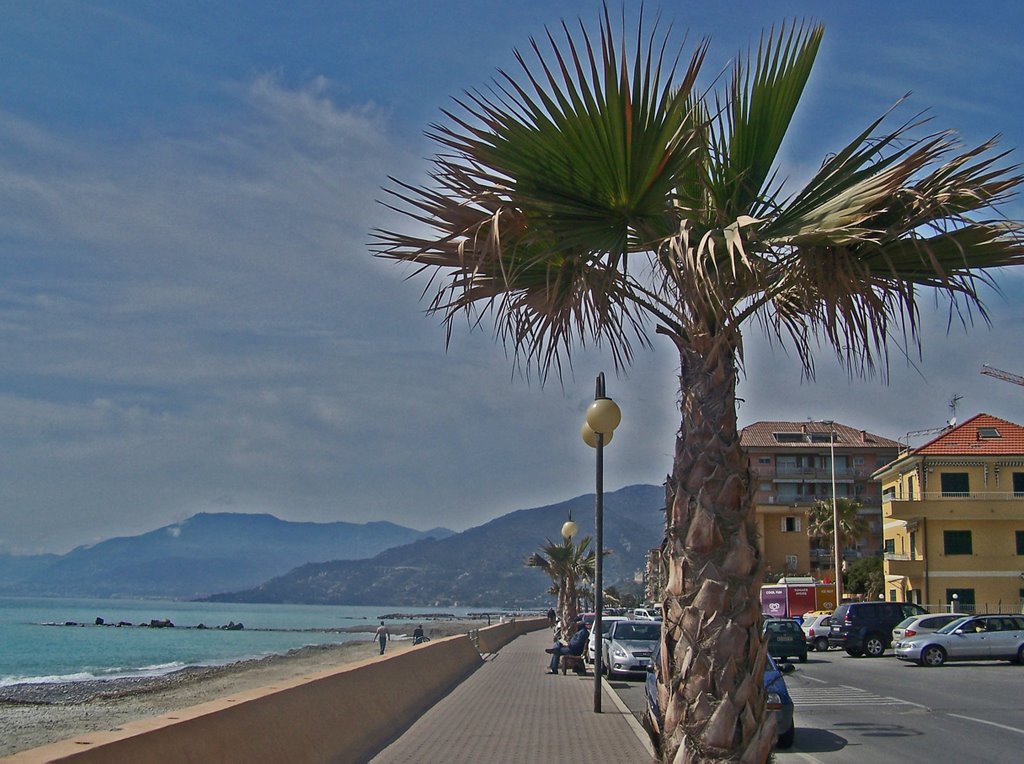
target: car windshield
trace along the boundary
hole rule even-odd
[[[655,622],[647,624],[616,622],[613,634],[614,638],[621,640],[640,640],[655,641],[660,639],[661,625]]]
[[[905,628],[918,618],[918,616],[912,616],[907,618],[906,618],[897,624],[895,628],[899,628],[900,629]]]
[[[770,621],[766,622],[765,626],[767,630],[773,633],[790,633],[801,630],[795,621],[781,620],[779,621]]]
[[[946,634],[954,632],[956,629],[961,627],[970,618],[962,617],[957,619],[937,630],[937,633]]]

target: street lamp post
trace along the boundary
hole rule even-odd
[[[834,448],[836,431],[834,421],[830,421],[830,450],[831,484],[833,520],[833,546],[835,566],[836,606],[842,604],[843,591],[841,549],[839,527],[839,518],[836,489],[835,453]]]
[[[616,403],[605,395],[604,372],[597,375],[594,401],[588,408],[581,434],[585,442],[596,450],[595,548],[595,606],[594,633],[595,651],[594,712],[601,713],[601,681],[603,670],[602,638],[603,584],[602,572],[603,568],[603,449],[605,444],[610,442],[614,430],[621,421],[621,412]]]

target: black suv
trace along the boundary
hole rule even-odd
[[[839,606],[832,615],[829,637],[829,647],[843,647],[850,656],[859,656],[880,657],[890,645],[892,630],[902,620],[913,615],[923,615],[929,612],[920,606],[912,603],[900,603],[879,601],[846,603]]]

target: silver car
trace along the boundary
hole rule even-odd
[[[1024,663],[1024,615],[982,615],[965,617],[954,621],[934,632],[902,639],[894,646],[896,657],[901,660],[912,661],[924,666],[940,666],[949,660],[1010,660],[1016,663]]]
[[[612,616],[602,615],[602,626],[601,630],[602,638],[602,643],[607,639],[612,623],[622,620],[629,620],[622,616]],[[589,639],[585,661],[590,664],[594,663],[596,653],[595,649],[596,639],[596,631],[591,627],[591,631]]]
[[[964,613],[942,613],[940,614],[914,615],[906,618],[894,627],[892,633],[892,641],[894,645],[905,638],[909,638],[920,634],[924,634],[936,631],[952,622],[968,615]]]
[[[643,620],[622,620],[613,622],[606,638],[602,643],[602,655],[604,668],[610,678],[620,674],[628,674],[645,673],[651,662],[651,657],[660,640],[661,630],[661,623],[657,621]]]

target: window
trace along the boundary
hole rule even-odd
[[[792,516],[786,516],[781,519],[781,532],[799,532],[801,529],[800,517]]]
[[[941,473],[941,488],[942,496],[947,497],[965,497],[969,495],[969,478],[968,473]]]
[[[944,551],[945,555],[969,555],[973,553],[972,548],[972,532],[968,530],[953,530],[951,531],[943,531]]]
[[[1015,531],[1016,541],[1016,555],[1024,555],[1024,531],[1020,530]]]
[[[993,427],[980,427],[977,432],[977,437],[980,439],[997,439],[1001,437],[1001,435],[998,429]]]
[[[763,456],[758,458],[758,463],[762,465],[770,465],[772,461],[770,457]]]
[[[954,588],[952,589],[946,589],[946,600],[957,612],[970,613],[974,612],[975,600],[975,590],[972,588],[968,589],[964,588]]]
[[[885,539],[884,544],[884,549],[885,553],[890,555],[895,554],[895,539]]]
[[[805,442],[806,440],[805,436],[801,433],[773,433],[773,436],[777,443],[798,443]]]
[[[853,459],[853,465],[857,467],[864,467],[864,457],[860,456],[854,456]]]
[[[786,567],[787,571],[792,572],[796,572],[798,564],[798,559],[797,555],[786,555]]]
[[[1013,488],[1014,496],[1019,498],[1024,496],[1024,472],[1013,472]]]

